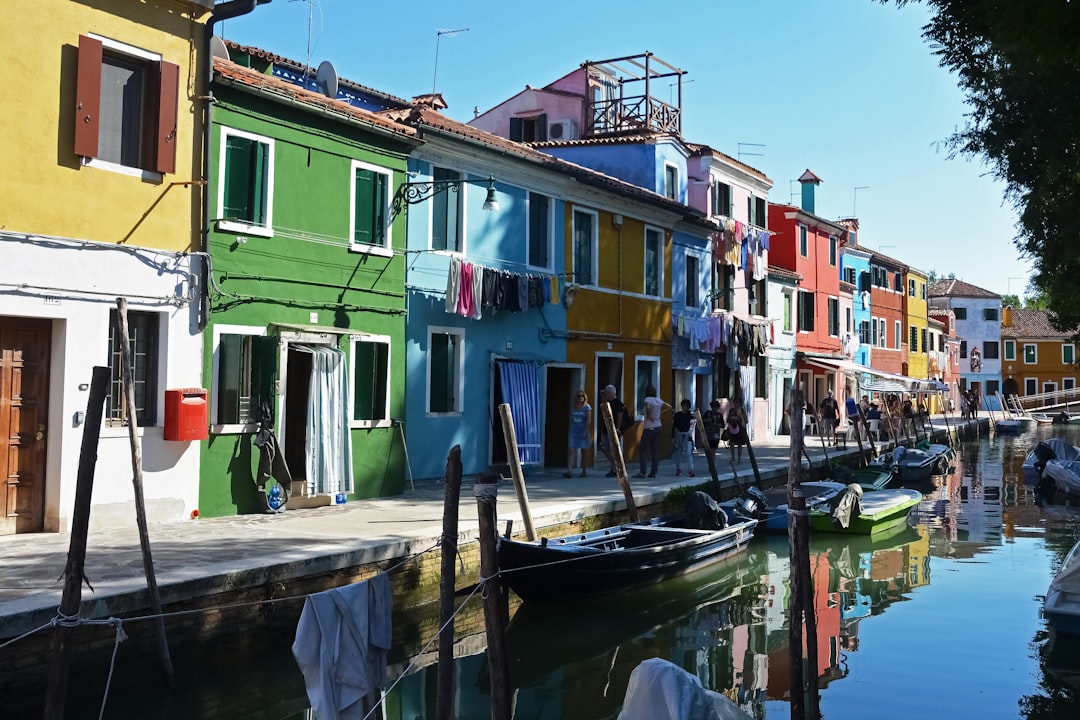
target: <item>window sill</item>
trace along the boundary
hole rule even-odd
[[[252,235],[269,238],[274,237],[274,232],[272,228],[268,227],[244,224],[239,222],[224,220],[219,220],[217,223],[217,230],[247,235]]]
[[[82,163],[84,167],[90,167],[141,179],[141,180],[157,184],[161,184],[164,179],[164,174],[154,171],[150,171],[135,167],[127,166],[112,162],[96,158],[92,158],[82,157]]]
[[[449,412],[426,412],[425,417],[434,419],[443,418],[459,418],[463,416],[462,411],[453,411]]]
[[[259,428],[258,423],[251,423],[247,424],[218,424],[210,426],[210,433],[217,435],[244,434],[251,434],[257,432]]]
[[[394,254],[392,249],[388,247],[376,245],[369,245],[353,243],[349,245],[349,252],[386,257],[393,257]]]
[[[103,423],[100,434],[101,438],[128,438],[130,434],[127,425],[108,425]],[[137,426],[137,437],[143,437],[149,429],[152,435],[155,429],[160,434],[161,430],[152,425],[150,426]]]
[[[393,427],[393,422],[390,420],[384,420],[372,421],[368,420],[358,421],[354,420],[349,423],[349,429],[370,429],[389,428]]]

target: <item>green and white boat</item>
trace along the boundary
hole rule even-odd
[[[864,494],[860,485],[852,484],[834,498],[811,503],[809,516],[811,529],[818,532],[832,532],[869,535],[880,533],[906,523],[911,510],[922,500],[922,494],[915,490],[905,488],[878,490]]]

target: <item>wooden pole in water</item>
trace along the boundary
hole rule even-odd
[[[788,476],[788,535],[790,564],[791,603],[789,609],[789,677],[791,718],[801,720],[806,717],[805,700],[805,669],[803,651],[803,623],[806,612],[805,589],[809,581],[809,564],[807,538],[807,515],[804,492],[801,486],[801,456],[803,452],[803,392],[797,388],[793,392],[790,406],[791,428]]]
[[[437,720],[453,720],[454,649],[454,627],[452,621],[455,613],[454,600],[456,588],[456,566],[459,531],[458,527],[460,495],[462,477],[461,448],[455,444],[448,454],[445,471],[444,514],[442,526],[440,592],[439,598],[440,624],[437,678],[436,715]]]
[[[68,556],[64,573],[63,595],[58,611],[60,619],[78,617],[81,601],[81,586],[84,579],[84,565],[90,514],[93,483],[104,403],[107,396],[110,376],[109,367],[93,367],[78,468],[76,491]],[[63,716],[70,665],[71,644],[75,630],[75,625],[57,624],[53,636],[50,669],[43,717],[47,720],[60,720]]]
[[[496,720],[509,720],[512,716],[512,694],[510,688],[506,631],[507,621],[503,599],[504,593],[500,577],[497,550],[497,521],[496,512],[497,490],[497,477],[485,476],[482,481],[478,481],[474,486],[478,509],[481,582],[488,585],[483,595],[484,617],[491,691],[491,719]]]
[[[537,539],[532,519],[530,506],[519,455],[514,424],[509,404],[503,403],[499,407],[511,477],[514,485],[528,540],[533,541]]]
[[[710,475],[712,477],[715,499],[722,500],[721,494],[722,490],[715,464],[715,450],[711,445],[710,440],[705,432],[703,418],[699,409],[695,408],[695,416],[698,428],[701,430],[700,435],[703,439],[702,445]]]
[[[629,484],[620,442],[615,426],[610,404],[606,402],[600,402],[600,408],[601,420],[604,424],[609,442],[612,455],[615,460],[616,473],[620,485],[623,491],[631,521],[637,522],[639,518],[632,490]]]
[[[127,315],[127,299],[120,296],[117,300],[117,332],[121,345],[121,362],[125,405],[131,452],[135,506],[142,558],[153,613],[157,616],[156,629],[160,662],[166,682],[171,687],[173,683],[174,673],[167,638],[148,533],[142,477],[141,447],[138,435],[133,370]]]

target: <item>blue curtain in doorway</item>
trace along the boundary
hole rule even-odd
[[[500,378],[503,401],[510,406],[517,441],[519,460],[522,464],[538,464],[540,460],[541,436],[539,398],[539,374],[537,366],[531,363],[515,361],[499,361]]]

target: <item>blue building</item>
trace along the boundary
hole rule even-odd
[[[858,223],[854,220],[845,220],[840,223],[849,227],[848,236],[841,244],[841,280],[852,286],[853,300],[851,338],[844,337],[844,350],[852,349],[851,358],[858,365],[871,366],[872,338],[871,320],[870,265],[871,253],[859,246],[857,240]]]

